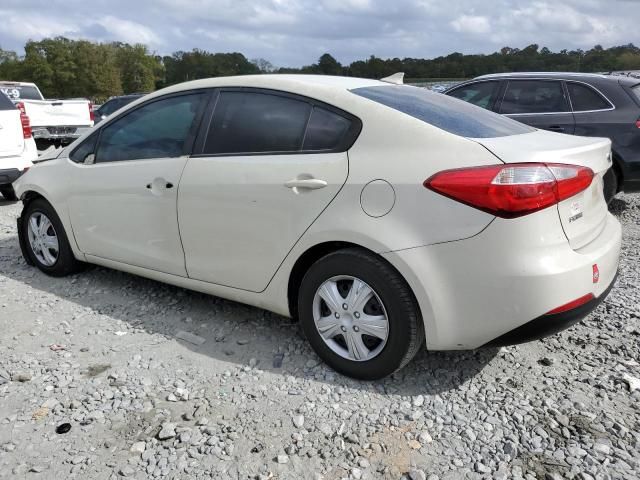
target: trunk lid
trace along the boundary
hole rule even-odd
[[[11,104],[11,109],[0,109],[0,159],[3,157],[10,157],[19,156],[24,151],[24,140],[20,115],[20,111]],[[0,162],[0,169],[2,165]]]
[[[31,125],[33,127],[70,126],[91,126],[92,124],[90,117],[89,100],[46,100],[42,101],[32,100],[24,100],[25,110],[30,119]]]
[[[506,163],[534,162],[571,164],[588,167],[595,173],[591,186],[576,195],[561,202],[557,206],[562,226],[572,249],[580,249],[589,243],[599,235],[605,226],[608,210],[603,191],[603,176],[612,165],[610,140],[605,138],[592,138],[566,135],[539,130],[528,134],[492,138],[474,139]]]

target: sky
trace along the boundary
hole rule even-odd
[[[599,43],[605,47],[630,43],[640,44],[640,0],[277,0],[1,0],[0,5],[0,48],[22,52],[25,41],[60,35],[70,38],[147,44],[152,51],[163,54],[196,48],[217,52],[241,52],[249,58],[265,58],[277,66],[301,66],[313,63],[326,51],[343,63],[367,58],[372,54],[383,58],[404,57],[430,58],[455,52],[470,53],[491,53],[505,46],[521,48],[533,43],[548,47],[552,50],[589,48]]]

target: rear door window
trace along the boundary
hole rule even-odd
[[[302,149],[306,151],[312,151],[333,150],[340,146],[348,132],[351,126],[351,121],[343,116],[320,107],[314,106],[306,131],[303,144]]]
[[[597,92],[592,88],[586,85],[573,82],[567,82],[567,86],[571,100],[573,111],[577,112],[584,111],[604,110],[612,108],[612,105]]]
[[[524,114],[547,113],[558,113],[569,112],[569,106],[564,94],[564,90],[560,81],[550,80],[510,80],[503,97],[500,109],[500,114]]]
[[[203,154],[277,153],[301,151],[307,124],[312,108],[310,103],[281,95],[242,91],[222,91],[215,106],[213,117],[205,143]]]
[[[499,81],[488,81],[486,82],[478,82],[459,87],[447,93],[447,95],[460,99],[486,109],[491,109],[495,101],[499,88]]]
[[[528,133],[536,130],[513,120],[443,94],[433,92],[418,87],[389,85],[389,86],[364,87],[351,90],[355,94],[394,109],[453,134],[473,138],[487,138],[507,136]]]

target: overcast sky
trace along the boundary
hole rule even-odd
[[[553,50],[581,48],[586,49],[598,43],[606,47],[633,42],[640,46],[640,0],[272,0],[0,0],[0,47],[21,52],[26,40],[60,35],[102,41],[142,42],[161,54],[197,48],[218,52],[240,51],[250,58],[263,57],[278,66],[299,66],[315,62],[322,53],[331,52],[342,64],[373,55],[383,57],[412,57],[429,58],[457,51],[465,53],[490,53],[506,45],[521,48],[534,42]]]

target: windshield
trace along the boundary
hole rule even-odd
[[[505,117],[468,103],[442,94],[431,92],[424,88],[414,87],[404,85],[400,86],[387,86],[365,87],[350,90],[355,94],[389,107],[456,135],[473,138],[489,138],[515,135],[533,132],[535,129]]]
[[[0,86],[0,90],[12,100],[17,101],[22,99],[31,100],[44,100],[37,88],[33,86],[28,86],[12,85],[8,86]]]

